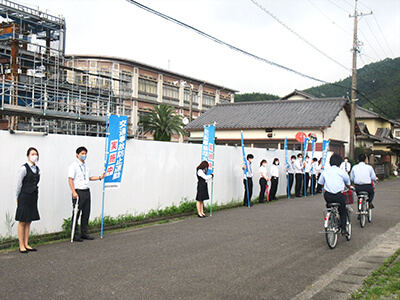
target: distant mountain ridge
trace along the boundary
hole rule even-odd
[[[357,70],[357,89],[359,92],[357,104],[367,109],[369,109],[387,118],[396,119],[400,119],[400,57],[393,59],[387,58],[379,62],[369,64]],[[325,84],[307,89],[303,90],[303,92],[319,97],[332,97],[351,96],[351,75],[345,79],[331,84]]]
[[[400,119],[400,57],[393,59],[387,58],[378,62],[369,64],[357,70],[358,77],[357,84],[357,88],[359,92],[357,104],[367,109],[369,109],[385,117],[392,119]],[[343,80],[306,89],[302,92],[321,98],[334,97],[351,97],[351,75]],[[245,93],[245,94],[235,94],[235,102],[255,101],[276,100],[280,98],[279,96],[266,93]]]

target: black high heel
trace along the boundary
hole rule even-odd
[[[20,254],[21,253],[24,253],[25,254],[29,252],[27,250],[23,250],[19,249]]]

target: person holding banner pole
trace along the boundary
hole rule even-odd
[[[244,177],[243,181],[245,189],[244,194],[244,206],[252,206],[250,202],[251,200],[253,189],[253,179],[252,181],[253,175],[252,166],[252,162],[254,158],[253,154],[248,154],[246,158],[247,160],[247,167],[246,164],[243,167],[244,173]]]
[[[75,229],[73,241],[78,242],[82,242],[84,239],[91,240],[95,239],[87,234],[87,230],[90,213],[91,199],[89,185],[89,181],[100,181],[104,178],[105,174],[97,176],[91,176],[89,167],[85,162],[88,150],[82,146],[76,149],[76,161],[70,165],[68,173],[68,180],[70,188],[72,192],[72,201],[73,209],[71,221],[71,229],[75,222]],[[81,212],[81,236],[77,232],[77,223]],[[74,209],[79,196],[78,213],[74,219]]]
[[[295,196],[297,197],[301,197],[301,191],[303,180],[303,156],[300,152],[297,156],[297,160],[294,163],[295,177],[296,181],[295,186]]]
[[[198,178],[197,191],[196,197],[197,203],[196,202],[197,213],[199,218],[203,218],[207,216],[204,213],[204,200],[208,200],[210,199],[208,191],[207,180],[213,178],[213,174],[207,175],[209,164],[206,160],[204,160],[197,166],[196,170],[197,180]]]

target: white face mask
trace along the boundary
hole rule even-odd
[[[30,157],[30,161],[34,163],[36,163],[38,160],[38,156],[36,155],[31,155]]]

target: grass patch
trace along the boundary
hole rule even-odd
[[[359,289],[359,291],[351,295],[349,299],[400,299],[400,260],[395,261],[400,255],[400,248],[391,257],[384,261],[384,263],[367,278],[364,281],[363,287]]]
[[[168,223],[172,220],[181,220],[196,213],[196,201],[190,201],[185,197],[178,206],[174,205],[161,209],[153,209],[144,214],[135,215],[131,214],[122,214],[115,217],[104,216],[103,221],[103,232],[111,232],[120,231],[129,228],[136,228],[150,225],[155,223],[160,224]],[[71,218],[64,219],[62,226],[63,231],[54,233],[39,234],[32,232],[29,239],[30,244],[33,246],[44,244],[51,242],[69,240],[71,235]],[[6,237],[0,237],[0,251],[17,249],[19,245],[18,239],[10,236]],[[101,217],[97,217],[88,223],[88,233],[96,233],[101,231]],[[213,212],[226,209],[237,207],[242,205],[242,202],[233,200],[230,202],[223,205],[213,204]],[[205,211],[210,212],[210,204],[208,203],[205,208]]]

